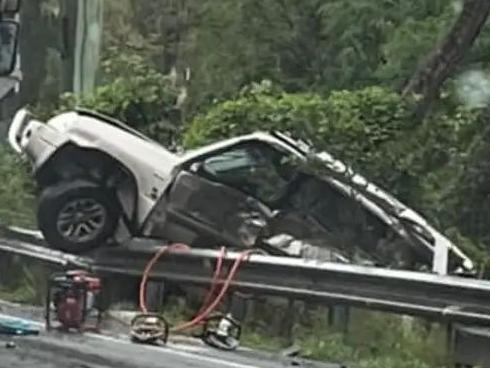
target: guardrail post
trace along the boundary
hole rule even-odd
[[[139,284],[139,280],[135,278],[121,275],[116,278],[112,275],[103,273],[100,274],[102,287],[101,299],[102,309],[107,310],[114,304],[127,302],[137,308],[137,291]]]
[[[150,311],[157,311],[162,307],[166,290],[166,286],[165,282],[161,281],[153,281],[149,280],[147,284],[146,295],[146,302],[147,306]]]
[[[234,318],[240,321],[244,320],[247,314],[249,304],[248,303],[248,298],[245,294],[238,292],[232,292],[228,310],[232,314]]]
[[[329,327],[331,327],[338,332],[347,333],[348,331],[350,316],[350,308],[347,306],[334,305],[329,307],[328,312],[328,317]]]
[[[288,346],[294,343],[294,332],[293,334],[294,326],[296,321],[295,304],[295,300],[291,298],[288,299],[288,304],[286,313],[286,317],[284,321],[282,334],[287,342]]]
[[[490,352],[488,348],[490,341],[490,334],[488,329],[479,327],[459,325],[454,325],[453,342],[453,353],[452,355],[455,368],[463,368],[486,367],[490,367]]]

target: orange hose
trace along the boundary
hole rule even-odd
[[[140,309],[142,313],[148,313],[146,302],[146,288],[149,274],[154,265],[163,254],[170,250],[188,250],[189,248],[187,245],[179,243],[168,246],[163,246],[152,258],[145,267],[142,278],[140,283],[139,292],[139,303]]]
[[[246,251],[241,253],[237,259],[236,259],[230,272],[220,292],[214,301],[201,313],[190,321],[187,322],[172,329],[173,333],[187,329],[196,325],[202,321],[220,304],[237,272],[240,265],[246,257],[248,257],[253,251]]]
[[[208,315],[214,311],[216,307],[220,304],[237,272],[240,265],[253,251],[248,251],[242,252],[236,260],[217,297],[210,305],[206,307],[214,292],[218,283],[219,276],[221,272],[222,264],[226,249],[222,247],[215,271],[213,277],[212,285],[200,310],[197,315],[191,320],[172,329],[173,332],[181,331],[187,329],[196,325],[203,321]],[[148,313],[146,302],[146,288],[149,274],[155,263],[159,260],[162,255],[168,251],[175,250],[190,249],[187,245],[178,243],[170,246],[163,246],[152,258],[145,267],[139,289],[139,305],[142,313]]]
[[[206,293],[204,300],[201,306],[201,307],[196,314],[197,315],[201,314],[205,309],[208,304],[211,300],[211,298],[214,294],[218,285],[218,280],[220,276],[222,268],[223,262],[223,258],[225,257],[226,253],[226,247],[221,247],[215,270],[213,276],[211,287]]]

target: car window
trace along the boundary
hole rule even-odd
[[[269,204],[275,201],[285,191],[287,186],[291,179],[293,172],[287,162],[287,156],[283,153],[270,146],[263,144],[247,144],[247,145],[236,147],[207,158],[202,163],[202,171],[210,179],[233,187],[255,197],[265,203]]]
[[[228,151],[216,156],[206,159],[203,166],[207,172],[217,177],[225,178],[227,176],[232,176],[245,170],[251,169],[251,167],[257,164],[253,157],[249,153],[246,149],[238,149],[236,150]]]

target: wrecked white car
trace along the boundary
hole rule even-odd
[[[94,112],[79,110],[62,114],[44,123],[36,120],[25,110],[19,110],[9,128],[9,143],[17,152],[25,154],[32,162],[40,193],[38,211],[38,224],[47,241],[54,247],[71,252],[80,253],[111,242],[120,242],[125,236],[162,239],[203,247],[223,245],[235,247],[260,247],[273,254],[319,258],[345,262],[369,262],[376,265],[411,269],[425,267],[439,273],[473,269],[473,263],[459,249],[415,212],[325,153],[316,154],[309,146],[278,133],[257,133],[227,140],[182,154],[175,154],[121,122]],[[312,174],[297,162],[307,162],[312,156],[326,168],[323,174]]]

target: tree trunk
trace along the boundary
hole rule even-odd
[[[465,0],[462,11],[452,28],[447,35],[442,41],[429,55],[426,61],[422,63],[403,88],[402,95],[406,95],[410,93],[416,93],[423,96],[423,105],[428,106],[437,96],[442,85],[462,60],[475,41],[482,30],[490,13],[490,0]]]

